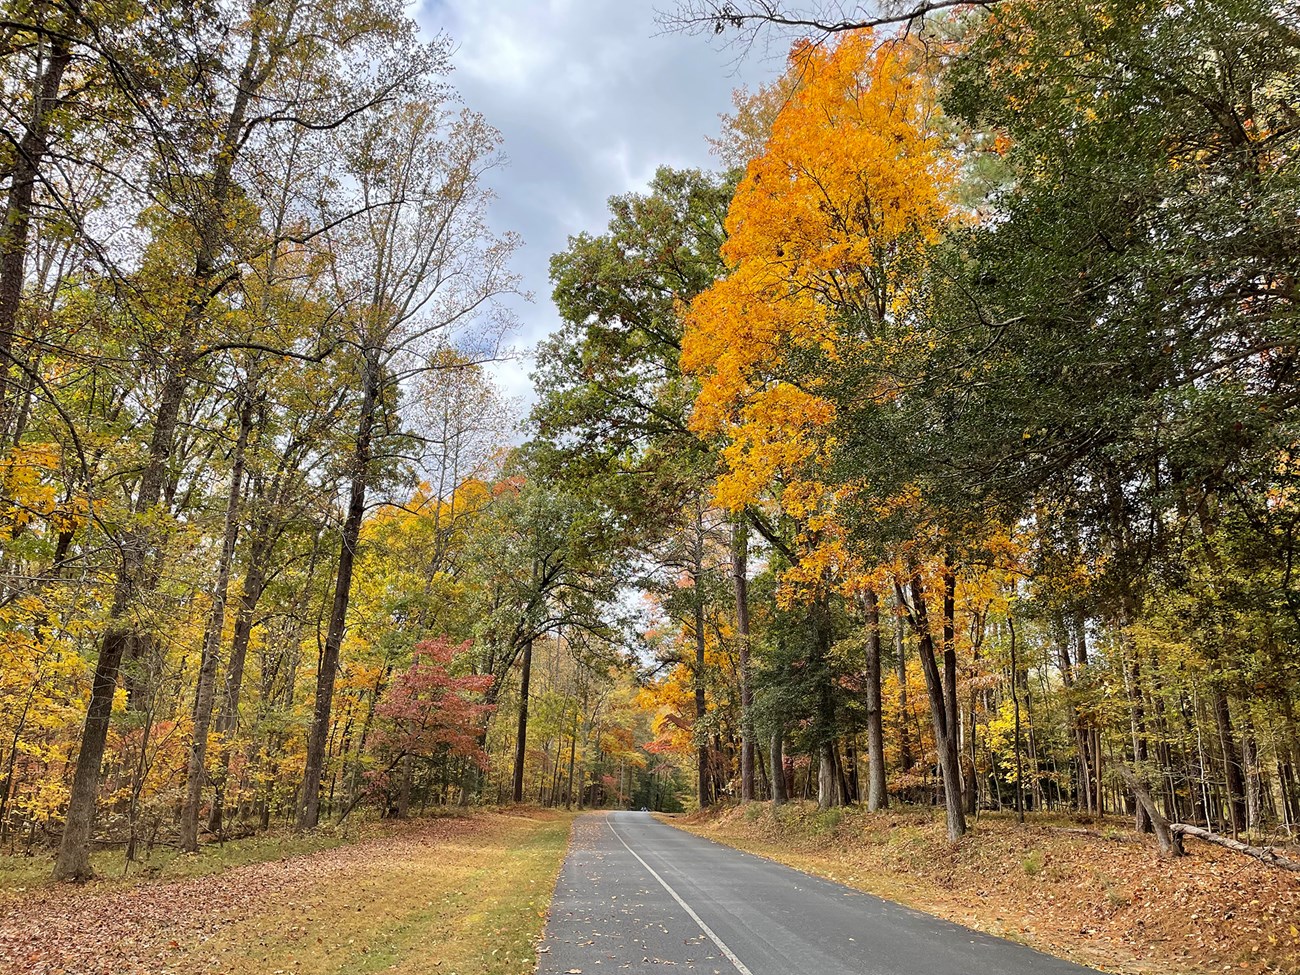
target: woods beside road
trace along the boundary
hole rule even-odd
[[[636,965],[653,946],[661,961],[711,950],[695,921],[672,904],[637,907],[636,892],[659,892],[656,881],[629,855],[624,865],[598,853],[610,841],[604,816],[589,813],[569,839],[574,815],[520,807],[504,812],[364,826],[347,835],[317,837],[315,850],[284,834],[180,858],[141,875],[70,888],[49,883],[47,862],[0,859],[0,971],[33,975],[131,975],[200,972],[264,975],[271,972],[338,973],[388,971],[469,975],[529,975],[548,912],[553,938],[567,939],[569,956],[595,950],[603,964]],[[1228,969],[1253,975],[1293,972],[1300,961],[1300,879],[1209,845],[1194,845],[1180,861],[1161,859],[1151,841],[1118,824],[1086,826],[1046,819],[1021,827],[1005,818],[983,818],[961,846],[948,843],[941,820],[923,808],[897,809],[879,816],[850,808],[821,812],[810,802],[772,810],[760,804],[671,819],[670,825],[912,908],[1106,972],[1124,975],[1203,975]],[[748,885],[723,890],[727,912],[760,910],[774,898],[794,911],[802,904],[800,881],[781,877],[760,899]],[[698,856],[672,860],[672,844],[647,847],[628,833],[633,847],[672,883],[706,862]],[[871,941],[874,921],[836,931],[852,957],[880,958]],[[551,903],[564,855],[578,858],[567,870],[568,884],[597,884]],[[913,945],[892,946],[924,966],[928,949],[923,937]],[[666,910],[673,938],[661,945],[656,919]],[[544,942],[544,970],[554,970],[560,949]],[[713,897],[726,876],[709,874]]]

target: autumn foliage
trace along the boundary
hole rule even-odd
[[[943,7],[903,30],[836,29],[793,46],[778,80],[738,97],[720,146],[726,171],[668,169],[610,202],[607,229],[579,228],[550,266],[560,329],[537,348],[536,403],[522,430],[482,365],[501,345],[515,236],[491,234],[485,173],[501,162],[499,134],[450,95],[450,41],[423,45],[400,4],[180,4],[26,4],[0,61],[30,155],[0,154],[0,847],[61,852],[60,878],[87,879],[92,849],[123,850],[129,868],[163,844],[188,849],[238,833],[479,801],[671,809],[757,799],[944,810],[951,856],[967,856],[966,828],[992,812],[1029,829],[1153,829],[1169,855],[1182,834],[1288,848],[1300,822],[1300,611],[1294,569],[1300,550],[1300,233],[1300,47],[1292,14],[1267,0],[1017,0]],[[211,87],[193,84],[190,66],[211,60]]]
[[[951,196],[956,167],[943,137],[933,70],[921,48],[905,39],[881,39],[861,30],[832,45],[798,44],[791,53],[787,76],[793,89],[775,117],[761,155],[750,162],[727,215],[728,239],[722,250],[729,272],[693,301],[686,318],[681,365],[702,378],[690,425],[701,435],[719,439],[725,469],[714,490],[719,503],[734,510],[769,499],[800,524],[800,565],[791,567],[790,580],[800,585],[843,584],[862,570],[845,547],[833,512],[846,487],[831,488],[824,473],[834,463],[836,406],[826,395],[827,376],[811,364],[853,362],[908,339],[927,250],[954,217]]]
[[[491,676],[469,674],[453,675],[450,671],[458,654],[465,655],[468,644],[457,645],[445,637],[420,643],[414,649],[414,659],[408,668],[396,676],[377,709],[377,714],[389,724],[380,734],[377,744],[381,752],[392,755],[394,761],[407,755],[429,759],[445,756],[469,759],[485,767],[488,759],[478,734],[495,708],[483,702],[483,695],[491,685]]]

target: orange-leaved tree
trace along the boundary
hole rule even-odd
[[[933,62],[919,44],[908,38],[880,38],[866,30],[847,33],[835,46],[798,43],[790,55],[790,96],[776,116],[762,153],[750,163],[729,210],[724,258],[729,273],[691,303],[683,342],[682,367],[702,380],[691,424],[699,435],[721,439],[725,469],[717,484],[717,500],[733,509],[760,503],[775,508],[790,527],[786,597],[803,594],[817,610],[831,590],[852,590],[870,577],[839,523],[836,509],[847,497],[870,492],[868,472],[831,476],[836,461],[838,412],[832,389],[839,368],[871,361],[877,381],[864,392],[884,403],[896,394],[887,364],[897,349],[925,339],[916,322],[924,305],[927,253],[957,216],[951,199],[957,173],[937,104]],[[950,833],[964,832],[955,738],[938,685],[931,696],[948,792]],[[876,592],[866,587],[864,614],[879,646]],[[873,735],[873,760],[880,766],[879,735]],[[927,677],[939,678],[938,668],[926,666]]]
[[[906,342],[926,252],[954,216],[949,198],[956,167],[945,147],[929,64],[915,45],[899,38],[880,42],[868,31],[851,33],[833,48],[800,43],[791,54],[789,70],[800,82],[774,121],[764,154],[751,162],[730,207],[723,254],[729,273],[692,301],[683,342],[682,366],[702,380],[691,423],[698,434],[723,438],[725,470],[717,485],[718,501],[734,509],[767,496],[816,534],[825,526],[817,518],[835,501],[823,475],[836,447],[830,432],[837,412],[825,389],[830,370],[847,356],[886,355],[890,343]]]

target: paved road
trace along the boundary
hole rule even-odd
[[[1098,975],[1091,970],[1038,953],[1024,946],[986,935],[705,840],[658,822],[647,813],[621,812],[608,815],[590,814],[576,821],[572,847],[560,875],[539,960],[538,975],[625,973],[699,972],[705,975]]]

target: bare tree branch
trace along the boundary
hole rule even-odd
[[[734,31],[751,38],[765,27],[775,27],[824,37],[857,29],[915,24],[931,14],[962,8],[989,8],[1001,0],[909,0],[903,3],[887,0],[877,4],[846,4],[829,1],[816,6],[788,5],[777,0],[682,0],[674,11],[657,13],[658,23],[666,30],[693,33],[709,32],[719,35]]]

